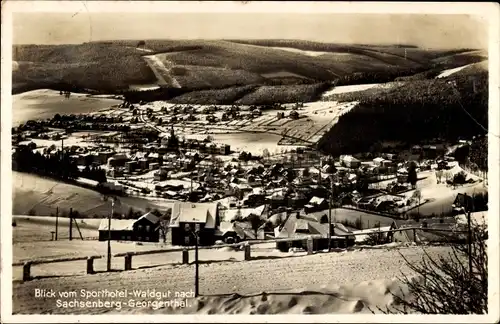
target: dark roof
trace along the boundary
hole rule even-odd
[[[321,219],[324,217],[328,217],[328,210],[324,210],[326,211],[321,211],[309,213],[305,215],[302,215],[303,218],[311,220],[318,222],[321,222]]]
[[[144,219],[146,219],[153,224],[157,224],[159,222],[159,218],[155,215],[150,212],[147,213],[140,217],[137,221]]]

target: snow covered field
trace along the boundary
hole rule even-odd
[[[428,215],[435,214],[439,215],[443,212],[449,212],[452,208],[452,204],[458,193],[467,193],[468,195],[472,195],[487,192],[488,188],[482,182],[478,182],[471,184],[467,184],[454,188],[443,183],[437,184],[436,174],[433,170],[419,173],[419,177],[425,176],[425,179],[417,183],[417,189],[421,190],[422,201],[427,199],[429,201],[418,208],[419,212],[423,215]],[[463,170],[458,165],[447,171],[451,174],[455,174]],[[477,176],[467,173],[467,178],[479,180]],[[403,194],[407,197],[411,197],[414,192],[413,190]]]
[[[110,106],[120,104],[120,100],[114,99],[93,97],[83,94],[72,93],[70,98],[66,98],[57,91],[43,89],[17,94],[12,96],[12,122],[14,127],[29,120],[52,118],[56,114],[80,114],[94,112],[109,108]]]
[[[350,53],[338,53],[319,51],[310,51],[304,50],[288,47],[271,47],[271,48],[295,53],[304,55],[309,56],[315,57],[327,54],[343,55],[342,54],[346,55],[350,55]]]
[[[341,86],[337,86],[330,90],[323,93],[323,97],[327,97],[331,95],[350,92],[361,91],[376,87],[382,85],[379,83],[375,83],[377,84],[367,84],[353,85]]]
[[[142,85],[130,85],[129,88],[130,90],[135,91],[147,91],[160,89],[160,86],[159,86],[155,84],[146,84]]]
[[[288,136],[302,140],[302,147],[316,142],[338,121],[338,117],[346,113],[356,106],[357,102],[340,103],[333,101],[307,102],[298,111],[301,118],[294,120],[288,117],[292,105],[287,105],[287,110],[281,110],[287,117],[278,120],[276,114],[279,110],[263,111],[261,116],[252,120],[220,121],[210,124],[203,120],[188,122],[176,126],[176,132],[187,138],[192,138],[202,140],[210,135],[215,143],[229,144],[232,150],[245,151],[260,155],[265,148],[271,153],[278,153],[284,150],[295,149],[301,145],[288,145],[292,143],[279,143],[282,139]],[[162,107],[172,107],[169,103],[158,101],[142,105],[140,109],[151,108],[159,113]],[[193,107],[198,111],[202,111],[206,107],[200,104]],[[218,111],[214,114],[217,118],[221,118],[222,112]],[[162,130],[168,131],[167,127],[158,127]],[[241,107],[245,110],[249,107]],[[224,106],[217,106],[223,109]]]
[[[227,134],[212,134],[210,135],[215,143],[227,144],[231,146],[231,150],[249,152],[253,154],[260,155],[264,149],[267,149],[271,154],[280,152],[281,150],[297,148],[297,146],[291,146],[277,145],[281,138],[281,136],[273,134],[241,132],[234,132]],[[207,137],[207,135],[195,134],[193,135],[186,135],[186,138],[190,138],[203,139]]]
[[[22,173],[14,171],[12,184],[13,196],[13,213],[19,215],[28,215],[32,209],[38,215],[55,215],[58,206],[60,215],[64,212],[68,212],[69,208],[90,215],[109,215],[111,206],[109,201],[104,201],[102,195],[95,191],[81,187],[56,181],[52,179],[40,177],[32,174]],[[171,207],[171,201],[164,199],[157,199],[145,197],[130,197],[121,197],[120,201],[120,205],[115,208],[115,211],[126,214],[131,207],[135,210],[140,210],[144,211],[146,208],[164,210]]]
[[[305,313],[342,313],[369,312],[367,305],[373,307],[377,305],[383,307],[393,299],[388,289],[396,283],[393,279],[403,273],[412,275],[405,262],[396,249],[382,249],[378,248],[342,252],[320,253],[308,256],[301,254],[285,258],[267,257],[243,262],[226,258],[233,253],[243,256],[243,251],[233,252],[211,250],[210,254],[202,257],[217,261],[200,264],[200,294],[205,295],[197,301],[189,299],[190,308],[178,309],[159,309],[156,313],[182,312],[215,313]],[[148,260],[158,262],[158,257],[153,255],[141,262],[142,269],[137,269],[135,258],[133,266],[136,270],[124,272],[121,271],[91,275],[79,275],[85,267],[84,261],[74,266],[74,274],[57,277],[50,277],[23,283],[13,281],[13,314],[39,313],[94,314],[116,311],[116,309],[92,308],[58,308],[54,299],[34,298],[34,289],[52,289],[56,291],[85,289],[89,291],[126,289],[130,290],[137,289],[143,290],[152,289],[163,292],[190,292],[194,286],[194,266],[170,264],[158,267],[147,267]],[[419,262],[424,254],[421,247],[401,247],[400,252],[411,262]],[[254,299],[254,307],[251,307],[252,298],[233,298],[232,307],[227,307],[228,299],[220,294],[260,294],[267,291],[266,299],[261,296]],[[432,256],[445,255],[450,249],[446,247],[429,247],[425,250]],[[150,309],[131,309],[124,305],[120,312],[152,313]],[[273,293],[280,292],[282,297],[274,297]],[[119,262],[123,267],[123,257]],[[105,268],[102,263],[99,270]],[[151,300],[146,297],[140,300]],[[36,275],[37,267],[33,267]]]
[[[28,242],[32,244],[37,241],[49,241],[53,238],[51,232],[56,230],[55,229],[56,218],[52,216],[20,216],[14,215],[13,220],[17,224],[12,229],[13,244],[21,242]],[[84,238],[94,238],[98,236],[97,230],[102,219],[76,219],[81,232]],[[59,217],[58,220],[58,239],[62,239],[67,240],[69,237],[69,218]],[[72,236],[79,239],[79,235],[75,225]]]
[[[473,64],[468,64],[470,65],[466,65],[451,69],[444,70],[444,71],[437,76],[435,77],[438,78],[442,78],[447,77],[453,74],[458,72],[463,69]]]

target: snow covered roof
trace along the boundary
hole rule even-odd
[[[259,195],[264,194],[265,194],[265,192],[263,188],[253,188],[253,194]]]
[[[324,198],[320,198],[315,196],[309,201],[309,204],[315,204],[319,205],[323,203],[325,200]]]
[[[292,237],[294,234],[296,230],[296,221],[297,219],[295,215],[290,215],[288,219],[280,230],[279,226],[274,229],[276,239],[277,238],[283,238]]]
[[[172,210],[172,214],[171,218],[170,227],[178,227],[180,222],[193,223],[205,223],[205,228],[214,228],[216,219],[218,206],[217,203],[201,203],[179,202],[175,202]]]
[[[227,221],[225,221],[220,223],[219,230],[222,234],[224,234],[228,232],[235,232],[236,230],[233,222]]]
[[[397,170],[397,173],[400,174],[407,174],[408,172],[409,171],[405,168],[401,168]]]
[[[313,234],[319,234],[325,236],[327,236],[329,232],[328,227],[330,226],[327,224],[323,224],[316,222],[310,221],[309,224],[309,231]],[[332,236],[343,236],[348,235],[353,233],[341,224],[337,223],[336,222],[332,232]]]
[[[111,224],[110,229],[111,231],[128,230],[132,230],[133,228],[133,224],[134,224],[136,220],[133,220],[111,219]],[[98,229],[100,231],[107,231],[108,229],[108,224],[109,220],[107,219],[102,219]]]
[[[346,155],[345,157],[344,155],[342,160],[348,162],[359,162],[359,160],[354,157],[350,155]]]

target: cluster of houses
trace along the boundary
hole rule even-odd
[[[268,105],[260,105],[262,106],[253,105],[249,107],[241,107],[237,105],[225,106],[218,106],[216,105],[208,106],[181,105],[181,104],[168,107],[164,107],[160,108],[161,118],[154,116],[151,117],[153,121],[157,121],[158,124],[169,123],[177,123],[185,121],[189,121],[191,122],[204,120],[209,123],[221,122],[236,120],[250,120],[262,116],[262,111],[267,110],[281,110],[285,108],[282,104]],[[277,112],[277,118],[279,119],[287,117],[293,119],[298,119],[300,116],[296,109],[303,107],[303,103],[297,103],[292,107],[292,109],[285,117],[285,113],[281,112]],[[128,106],[132,107],[133,105]]]
[[[160,111],[162,114],[162,122],[175,123],[185,121],[195,121],[203,119],[209,123],[213,123],[219,121],[250,119],[256,118],[262,115],[261,109],[257,107],[252,107],[248,110],[242,110],[239,106],[235,105],[227,107],[219,107],[215,105],[209,106],[197,107],[190,105],[176,105],[169,107],[162,107]],[[204,117],[199,116],[204,114]]]
[[[329,233],[330,225],[325,212],[331,205],[330,196],[333,189],[338,190],[335,204],[340,205],[349,205],[368,211],[384,212],[407,206],[408,201],[391,194],[364,196],[358,190],[361,181],[373,182],[380,176],[394,175],[399,184],[394,193],[407,188],[409,163],[415,160],[420,170],[436,163],[439,170],[445,169],[448,163],[446,159],[439,160],[445,148],[437,145],[416,146],[397,154],[386,153],[368,158],[361,155],[342,155],[339,159],[323,158],[304,169],[289,160],[278,163],[262,159],[257,162],[240,161],[235,157],[225,164],[214,156],[231,154],[230,146],[189,139],[179,142],[171,130],[171,134],[160,134],[154,139],[120,152],[106,145],[83,147],[72,145],[64,148],[71,153],[70,157],[79,167],[92,166],[104,166],[110,178],[124,178],[151,172],[156,194],[179,201],[173,205],[169,225],[170,237],[172,245],[192,245],[195,232],[200,238],[200,244],[210,245],[219,240],[232,241],[270,237],[286,237]],[[110,229],[104,220],[99,230],[101,240],[107,239],[109,232],[114,240],[149,241],[158,242],[162,233],[161,219],[150,212],[136,220],[113,220]],[[59,132],[39,131],[43,125],[28,123],[16,135],[17,144],[20,137],[38,136],[42,133],[50,139],[59,140],[65,135]],[[81,118],[54,118],[52,123],[66,123],[74,121],[94,124],[119,123],[120,119],[97,116]],[[351,234],[353,230],[339,224],[333,224],[333,237],[339,244],[354,245],[355,238]],[[242,113],[237,106],[225,107],[224,113],[229,119],[248,114],[259,116],[262,112],[258,106]],[[184,185],[167,183],[172,175],[185,172],[197,185],[187,189]],[[170,114],[183,113],[190,115],[197,111],[193,106],[173,106],[163,111]],[[253,215],[263,221],[259,228],[253,228],[246,219]],[[214,114],[219,107],[204,107],[202,112],[208,118],[215,118]],[[228,197],[232,197],[227,209],[221,207],[218,201]],[[299,118],[298,112],[292,109],[289,118]],[[29,142],[24,144],[33,149],[37,149],[36,144]],[[320,246],[326,244],[321,240]]]
[[[348,247],[358,243],[364,243],[370,234],[380,231],[381,242],[397,241],[402,242],[459,240],[464,238],[452,233],[452,230],[463,230],[454,217],[445,217],[414,220],[398,220],[386,221],[384,225],[373,221],[372,227],[353,228],[334,221],[329,213],[324,199],[314,197],[304,209],[293,211],[289,209],[282,211],[274,211],[266,204],[253,208],[232,208],[220,202],[196,203],[179,201],[172,204],[170,218],[164,219],[149,212],[134,220],[112,219],[110,229],[107,219],[103,219],[99,228],[99,241],[109,240],[151,242],[158,242],[162,240],[176,246],[193,246],[197,237],[199,245],[210,246],[219,242],[232,243],[247,240],[279,238],[294,238],[298,241],[277,243],[277,248],[284,252],[293,247],[306,248],[306,239],[310,236],[316,236],[313,248],[317,250],[327,248],[330,234],[332,247]],[[251,216],[257,219],[256,226],[250,221]],[[413,231],[419,227],[424,231]],[[388,231],[400,229],[393,233]]]

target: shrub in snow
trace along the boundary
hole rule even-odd
[[[452,244],[452,252],[447,256],[442,256],[433,259],[426,251],[422,263],[412,264],[401,254],[408,266],[421,279],[416,281],[408,276],[401,278],[402,284],[408,288],[410,299],[405,293],[395,291],[391,292],[396,305],[384,310],[378,309],[384,313],[405,313],[416,312],[422,314],[486,314],[488,310],[488,278],[487,227],[475,226],[472,229],[470,249],[468,244]]]
[[[388,241],[387,236],[383,233],[378,232],[380,231],[377,231],[370,233],[367,238],[363,241],[363,244],[374,246],[375,245],[379,245],[388,243]]]
[[[462,171],[453,176],[453,181],[452,179],[453,184],[465,184],[466,182],[466,174]]]

